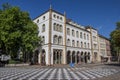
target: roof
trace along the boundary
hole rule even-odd
[[[98,34],[100,38],[101,37],[105,39],[110,41],[110,39],[109,39],[104,36],[100,34]]]
[[[48,9],[48,10],[44,12],[35,18],[32,20],[34,20],[43,15],[51,10],[53,10],[51,11],[59,14],[63,16],[65,15],[57,11],[52,9]]]

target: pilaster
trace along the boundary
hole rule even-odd
[[[51,42],[52,30],[51,32],[52,28],[51,30],[52,24],[52,8],[50,6],[49,15],[49,28],[48,32],[49,30],[48,35],[49,35],[48,40],[48,65],[51,65],[51,54],[52,56],[51,49]]]
[[[67,53],[66,48],[66,36],[67,38],[66,33],[66,13],[64,11],[64,44],[63,57],[63,64],[66,64],[66,51]]]

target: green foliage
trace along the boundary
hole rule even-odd
[[[0,10],[0,47],[2,50],[4,54],[11,54],[11,56],[15,58],[17,55],[18,50],[21,48],[24,54],[25,53],[33,53],[34,50],[37,46],[38,48],[38,43],[40,40],[40,38],[38,36],[38,28],[36,24],[34,24],[30,18],[28,13],[23,11],[21,11],[19,7],[12,7],[8,4],[3,4],[3,9]]]
[[[117,28],[115,29],[120,30],[120,22],[117,22]]]
[[[117,22],[116,25],[116,27],[117,25],[116,30],[112,31],[110,35],[111,37],[112,50],[113,52],[112,51],[113,55],[119,56],[118,55],[118,54],[120,51],[120,22]]]

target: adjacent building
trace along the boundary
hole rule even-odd
[[[39,16],[32,21],[37,24],[39,28],[39,35],[42,39],[42,44],[41,49],[39,54],[38,52],[38,63],[41,64],[45,63],[46,65],[61,64],[66,64],[73,63],[77,64],[88,63],[97,62],[101,62],[101,56],[106,56],[109,54],[110,56],[110,50],[109,45],[110,47],[109,40],[105,38],[104,38],[99,35],[97,30],[89,26],[82,26],[78,24],[67,18],[66,17],[66,13],[62,14],[50,8],[50,9]]]

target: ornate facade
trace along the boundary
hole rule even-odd
[[[38,59],[38,63],[40,64],[45,63],[46,65],[61,64],[68,64],[72,62],[73,63],[78,64],[87,63],[96,62],[100,62],[101,60],[101,52],[102,46],[98,46],[102,44],[102,43],[103,42],[99,43],[99,39],[100,37],[97,30],[91,27],[87,26],[87,27],[79,25],[71,20],[70,20],[66,18],[66,14],[62,14],[52,9],[49,9],[49,10],[39,16],[32,21],[37,24],[39,28],[39,36],[41,36],[42,40],[42,48],[40,51]],[[106,48],[105,50],[105,54],[107,54],[106,52]],[[105,37],[104,39],[106,40]],[[108,39],[107,41],[109,41]],[[105,42],[104,44],[106,44]]]

